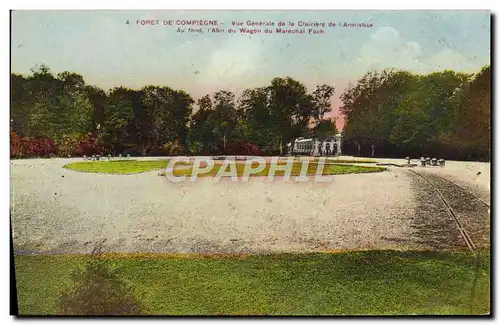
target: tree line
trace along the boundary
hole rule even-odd
[[[33,67],[30,75],[11,74],[11,156],[16,157],[95,154],[167,155],[190,154],[284,154],[288,142],[299,137],[325,138],[337,133],[335,119],[324,117],[331,109],[330,101],[336,89],[328,85],[318,85],[312,92],[301,82],[289,77],[277,77],[265,86],[247,89],[238,96],[225,89],[195,100],[189,93],[165,86],[149,85],[137,90],[120,86],[106,91],[98,87],[86,84],[82,76],[72,72],[64,72],[54,75],[46,65]],[[343,152],[347,154],[369,156],[404,157],[434,156],[447,159],[490,160],[490,67],[486,66],[476,74],[466,74],[448,70],[421,75],[399,70],[370,71],[346,89],[340,96],[343,103],[339,110],[345,119]]]
[[[491,79],[490,66],[485,66],[476,74],[466,74],[448,70],[422,75],[413,74],[407,71],[387,70],[379,72],[375,71],[368,72],[354,84],[350,84],[346,91],[340,96],[343,104],[339,111],[345,116],[346,123],[342,132],[345,137],[344,152],[359,155],[397,157],[410,156],[416,158],[420,156],[462,160],[490,160],[491,88]]]
[[[176,90],[166,86],[148,85],[139,90],[119,87],[106,91],[95,86],[85,84],[83,77],[77,73],[65,72],[54,75],[46,65],[34,67],[29,76],[11,74],[11,146],[18,147],[25,143],[29,148],[19,149],[13,156],[42,156],[50,152],[61,155],[85,154],[94,151],[107,154],[160,155],[229,153],[234,154],[250,154],[254,151],[267,154],[284,154],[287,142],[299,136],[310,136],[325,137],[337,133],[334,119],[324,117],[331,110],[330,99],[336,90],[330,85],[320,85],[310,93],[304,84],[289,77],[272,79],[269,85],[245,90],[238,98],[232,92],[223,90],[208,94],[197,100],[183,90]],[[29,150],[35,142],[43,146],[50,142],[51,149]]]

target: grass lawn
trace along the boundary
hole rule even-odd
[[[69,163],[63,167],[67,169],[82,172],[120,174],[131,174],[144,172],[163,169],[167,167],[168,160],[118,160],[114,161],[88,161]],[[322,175],[331,175],[357,173],[367,173],[384,171],[386,168],[380,167],[345,165],[349,163],[358,163],[365,162],[370,163],[376,161],[346,160],[327,160],[327,163],[335,162],[335,165],[329,164],[325,164]],[[201,177],[211,177],[215,176],[221,167],[221,163],[217,163],[211,171],[198,175]],[[302,164],[297,158],[293,164],[291,176],[298,176],[301,170]],[[307,171],[307,175],[316,175],[317,161],[311,161]],[[177,169],[173,172],[176,176],[191,175],[191,169]],[[237,175],[242,176],[245,165],[245,162],[236,162]],[[252,174],[249,176],[267,176],[268,174],[270,165],[268,164],[263,171],[256,174]],[[275,176],[282,176],[284,171],[276,171]],[[176,166],[186,165],[189,163],[183,162],[177,162]],[[280,162],[279,165],[284,165],[284,162]]]
[[[261,255],[214,257],[193,256],[186,258],[164,255],[109,256],[106,261],[117,269],[121,277],[130,283],[150,314],[165,315],[376,315],[443,314],[486,314],[490,312],[489,252],[481,252],[479,260],[467,252],[440,253],[434,252],[365,251],[333,254],[322,253]],[[15,257],[15,265],[19,310],[20,314],[55,314],[57,309],[57,297],[62,285],[69,282],[71,271],[90,257],[55,255],[24,255]]]
[[[167,160],[153,160],[149,161],[143,160],[118,160],[116,161],[100,161],[78,162],[71,163],[64,166],[64,168],[76,171],[85,172],[119,174],[132,174],[167,168]]]
[[[362,166],[339,164],[325,164],[323,168],[322,175],[337,175],[341,174],[364,173],[381,172],[387,170],[383,167]],[[210,171],[198,174],[201,177],[215,177],[223,165],[221,163],[217,163]],[[302,163],[295,160],[292,166],[291,176],[299,176],[302,168]],[[306,174],[310,177],[316,175],[318,163],[314,162],[310,162],[308,166]],[[190,176],[192,173],[192,168],[187,168],[185,169],[174,169],[174,176]],[[245,162],[235,162],[236,170],[236,176],[242,176],[245,168]],[[261,172],[249,174],[249,176],[268,176],[270,168],[270,164],[266,164],[265,168]],[[283,176],[285,171],[276,169],[275,176]],[[225,169],[226,173],[230,171],[230,165]],[[285,166],[285,163],[280,162],[279,166]],[[257,162],[252,166],[257,168]]]
[[[373,164],[377,163],[377,161],[372,159],[348,159],[332,158],[325,160],[330,163],[339,163],[343,164],[356,163],[366,163]]]

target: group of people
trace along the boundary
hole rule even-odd
[[[95,155],[89,156],[83,155],[83,159],[85,160],[89,160],[96,161],[102,160],[105,158],[107,158],[109,160],[113,159],[113,158],[109,153],[107,157],[99,155]],[[122,158],[123,157],[122,154],[119,154],[118,158]],[[130,158],[130,154],[127,154],[126,159]]]

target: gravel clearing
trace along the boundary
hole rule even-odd
[[[61,166],[81,159],[36,159],[11,161],[11,215],[15,252],[28,254],[39,253],[88,253],[100,242],[104,241],[104,249],[114,252],[183,252],[252,253],[374,249],[451,249],[462,248],[456,227],[435,197],[430,194],[425,184],[404,168],[391,167],[386,172],[366,174],[335,175],[332,182],[322,183],[315,182],[297,183],[280,179],[270,183],[263,178],[252,178],[247,182],[232,182],[229,178],[216,182],[211,178],[200,178],[195,182],[171,183],[156,171],[130,175],[117,175],[84,173],[67,170]],[[489,199],[489,163],[480,166],[486,175],[474,178],[474,166],[469,173],[464,173],[452,163],[440,170],[428,168],[427,172],[436,172],[451,178],[455,177]],[[477,232],[484,235],[483,220],[477,226]],[[484,182],[484,177],[488,178],[487,189]]]

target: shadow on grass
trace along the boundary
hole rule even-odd
[[[190,258],[149,254],[88,256],[42,255],[16,255],[16,274],[21,314],[108,315],[318,315],[484,315],[490,312],[489,252],[485,250],[476,255],[469,252],[434,252],[366,251],[337,253],[298,253],[215,257],[206,257],[194,254]],[[69,280],[72,273],[72,285],[60,296],[61,284]]]

